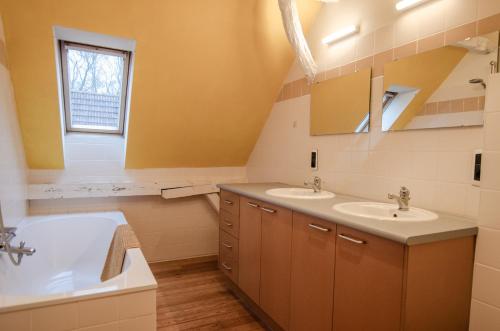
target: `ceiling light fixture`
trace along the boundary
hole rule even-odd
[[[429,0],[400,0],[402,1],[398,1],[395,6],[396,10],[401,11],[406,10],[428,1]]]
[[[359,26],[357,25],[350,25],[348,26],[343,28],[323,38],[322,41],[323,44],[327,45],[345,38],[359,32]]]

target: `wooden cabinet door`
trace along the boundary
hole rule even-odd
[[[291,285],[291,305],[290,330],[297,331],[307,331],[311,330],[320,331],[332,331],[332,325],[335,257],[336,224],[294,212],[293,219],[292,258]]]
[[[337,226],[335,283],[333,315],[334,331],[400,331],[400,326],[403,279],[404,245],[342,226]]]
[[[239,286],[255,303],[259,304],[260,300],[260,274],[261,270],[260,266],[261,252],[261,209],[260,211],[261,202],[246,198],[247,197],[240,197],[240,223],[239,252]]]
[[[289,330],[290,288],[292,225],[292,214],[291,210],[271,205],[265,203],[261,208],[262,212],[261,275],[260,300],[260,306],[279,326],[285,330]]]

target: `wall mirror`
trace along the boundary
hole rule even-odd
[[[310,119],[310,135],[325,135],[336,134],[359,133],[368,132],[370,119],[371,68],[360,70],[352,74],[338,77],[317,83],[312,85],[311,90]]]
[[[499,41],[499,31],[460,41],[451,45],[425,52],[386,64],[384,68],[384,88],[382,126],[382,131],[391,131],[435,128],[477,126],[483,125],[483,117],[487,79],[490,73],[498,71]]]

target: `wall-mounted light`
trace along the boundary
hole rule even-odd
[[[395,6],[396,10],[401,11],[409,9],[414,7],[418,5],[428,1],[429,0],[400,0],[402,1],[398,1]]]
[[[343,28],[327,36],[322,39],[322,43],[326,45],[333,43],[340,40],[357,33],[359,32],[359,26],[357,25],[350,25],[348,26]]]

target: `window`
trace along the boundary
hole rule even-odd
[[[383,102],[382,107],[383,112],[385,112],[393,100],[397,97],[398,93],[399,92],[386,91],[384,94],[383,98]]]
[[[130,52],[61,41],[60,43],[65,116],[66,132],[91,132],[123,134],[127,96],[127,88],[130,58]]]

